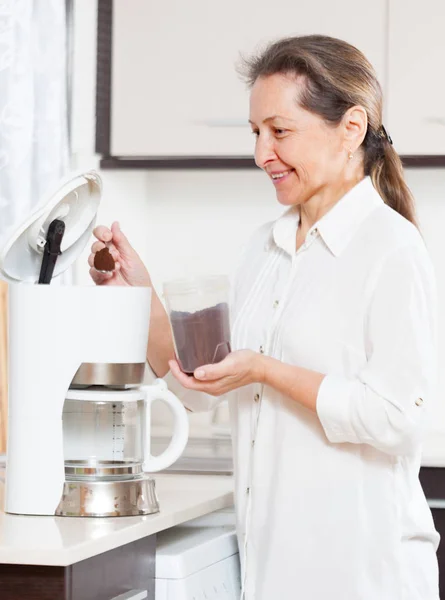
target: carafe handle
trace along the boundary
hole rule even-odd
[[[141,386],[145,393],[145,405],[144,409],[145,419],[144,448],[144,457],[143,470],[148,473],[157,472],[166,468],[175,462],[182,454],[187,444],[189,432],[189,423],[186,410],[181,402],[173,393],[169,391],[165,382],[161,379],[156,379],[153,385],[147,386]],[[150,451],[151,405],[155,400],[160,400],[164,402],[171,408],[174,418],[172,438],[169,445],[165,451],[158,456],[151,456]]]

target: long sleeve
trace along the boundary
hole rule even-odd
[[[436,294],[433,270],[425,249],[420,244],[399,249],[383,261],[370,296],[369,309],[365,322],[366,364],[356,377],[349,379],[342,376],[327,374],[322,383],[317,398],[317,412],[328,439],[332,442],[366,443],[389,454],[409,454],[417,448],[421,438],[427,412],[435,394],[437,353],[436,334]]]

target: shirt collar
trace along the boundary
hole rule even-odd
[[[384,203],[375,189],[369,176],[367,176],[349,191],[317,222],[308,231],[307,236],[312,235],[314,230],[318,231],[324,242],[331,252],[336,256],[340,255],[358,229],[360,225],[373,210]],[[298,205],[289,209],[274,223],[269,241],[265,248],[270,248],[273,242],[291,255],[295,253],[296,233],[300,218]]]
[[[280,217],[273,224],[268,242],[266,245],[266,249],[270,249],[274,243],[291,255],[295,253],[296,245],[296,233],[300,219],[299,210],[299,206],[293,206]]]

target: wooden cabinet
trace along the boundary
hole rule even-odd
[[[357,5],[356,0],[313,0],[309,2],[277,0],[271,5],[251,0],[226,0],[223,4],[203,0],[168,0],[156,3],[143,0],[99,0],[98,38],[96,151],[103,155],[102,168],[161,168],[254,168],[253,156],[254,140],[248,125],[248,92],[235,69],[241,55],[250,55],[271,40],[290,35],[320,33],[345,39],[360,48],[374,65],[384,92],[384,123],[393,138],[395,147],[407,166],[445,166],[445,79],[442,74],[445,55],[445,37],[442,30],[445,19],[445,1],[427,0],[420,5],[414,0],[383,0]]]
[[[434,521],[435,527],[441,537],[441,539],[437,553],[439,572],[439,579],[440,597],[445,599],[445,468],[431,467],[421,467],[419,477],[424,493],[430,504]]]
[[[241,52],[249,55],[269,41],[284,36],[314,33],[326,34],[345,39],[360,48],[374,65],[382,82],[385,70],[385,0],[362,3],[358,9],[356,0],[313,0],[309,2],[277,0],[272,4],[249,0],[227,0],[217,3],[206,0],[168,0],[161,2],[114,0],[112,17],[111,125],[109,154],[116,156],[138,157],[145,156],[249,156],[253,154],[254,141],[248,125],[248,93],[235,68]],[[103,15],[99,23],[107,21]]]
[[[420,3],[416,0],[390,0],[388,4],[389,8],[388,73],[387,109],[386,122],[398,153],[404,155],[445,155],[445,78],[444,74],[445,54],[445,37],[444,33],[445,13],[445,0],[425,0]]]
[[[436,529],[439,533],[441,537],[441,541],[438,549],[437,554],[439,569],[439,586],[440,598],[445,598],[445,508],[440,509],[432,509],[432,513]]]
[[[52,566],[0,564],[0,600],[143,600],[155,600],[155,570],[156,534],[130,543],[66,567]]]

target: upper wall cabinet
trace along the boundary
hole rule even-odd
[[[444,32],[445,16],[445,0],[389,0],[389,10],[388,80],[386,121],[397,151],[403,155],[445,155],[445,36]]]
[[[110,130],[106,137],[107,149],[101,141],[98,148],[102,153],[120,157],[135,157],[210,156],[217,157],[252,156],[254,143],[248,124],[249,113],[248,93],[235,68],[241,54],[249,55],[269,41],[284,36],[314,33],[326,34],[345,39],[360,48],[373,64],[383,85],[386,71],[385,45],[387,20],[386,0],[360,3],[359,8],[356,0],[310,0],[276,0],[272,3],[255,0],[226,0],[219,2],[204,0],[165,0],[158,2],[151,0],[114,0],[112,4],[110,108]],[[407,96],[418,85],[417,94],[428,96],[434,82],[424,92],[419,89],[420,76],[416,69],[412,81],[407,80],[407,90],[400,93],[406,108]],[[415,51],[398,49],[400,64],[406,65],[407,53]],[[431,22],[439,33],[439,18],[431,15]],[[104,91],[98,88],[98,98],[103,109]],[[100,37],[101,22],[99,28],[99,58],[104,39]],[[394,121],[394,138],[398,136],[398,121]],[[422,82],[435,78],[424,72]],[[415,105],[418,97],[410,96],[407,101]],[[425,24],[421,34],[430,37]],[[400,0],[400,10],[408,2]],[[406,29],[400,24],[400,37]],[[99,73],[98,81],[107,82]],[[98,0],[103,9],[107,2]],[[443,0],[434,0],[438,7]],[[433,109],[432,103],[432,117],[438,116]],[[398,70],[395,63],[391,71]],[[423,44],[420,39],[416,49]]]

